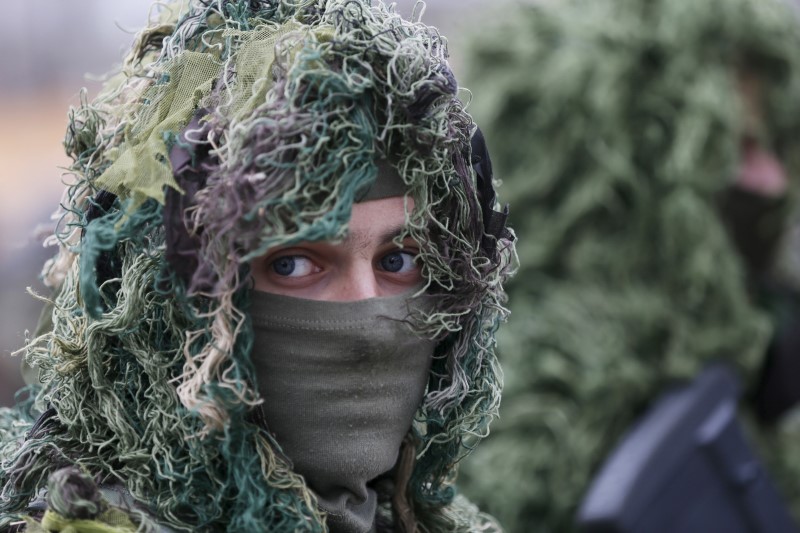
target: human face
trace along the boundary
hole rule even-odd
[[[296,245],[272,249],[251,262],[251,272],[256,290],[306,299],[334,301],[351,301],[395,295],[405,292],[420,284],[421,280],[420,268],[415,258],[419,251],[418,244],[408,237],[398,246],[393,240],[403,232],[406,223],[404,198],[399,196],[353,204],[348,234],[342,242],[302,242]],[[413,209],[413,200],[408,198],[408,208]]]
[[[741,139],[739,168],[735,177],[735,185],[744,190],[766,197],[779,197],[785,195],[788,189],[789,181],[783,163],[774,151],[763,143],[761,132],[766,128],[763,113],[763,89],[761,80],[750,71],[741,72],[738,79],[738,92],[742,100],[744,116],[744,129]]]

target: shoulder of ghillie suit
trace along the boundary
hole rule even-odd
[[[380,3],[349,0],[279,2],[200,1],[166,4],[149,27],[140,32],[120,71],[93,101],[82,94],[80,106],[71,110],[65,143],[75,181],[66,191],[58,229],[50,241],[60,249],[43,274],[52,289],[52,327],[29,342],[24,355],[40,377],[29,405],[0,410],[0,529],[23,521],[31,528],[119,531],[146,526],[151,516],[165,527],[183,531],[323,531],[326,523],[313,494],[279,450],[271,435],[251,420],[259,400],[249,356],[253,335],[246,313],[249,260],[271,247],[306,240],[334,240],[344,235],[352,203],[375,179],[375,154],[390,153],[416,203],[409,217],[410,232],[421,244],[420,258],[430,291],[440,304],[419,326],[440,341],[425,399],[412,432],[416,458],[404,497],[418,527],[433,531],[496,530],[494,521],[454,493],[452,482],[468,436],[484,435],[499,403],[500,377],[494,353],[494,333],[506,314],[503,284],[513,267],[513,234],[505,228],[505,212],[497,210],[488,158],[472,142],[475,126],[457,96],[458,87],[448,65],[446,42],[433,27],[404,19]],[[399,523],[388,501],[379,512],[389,523]]]

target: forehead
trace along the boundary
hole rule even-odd
[[[348,228],[348,234],[345,241],[362,240],[371,241],[376,239],[393,238],[406,229],[407,215],[414,208],[414,201],[412,197],[398,196],[387,197],[353,204],[351,217]]]

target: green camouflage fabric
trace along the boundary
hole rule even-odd
[[[327,532],[326,517],[313,494],[256,415],[261,398],[250,355],[254,337],[248,310],[251,282],[249,262],[273,247],[307,241],[337,241],[345,237],[353,203],[373,186],[381,159],[389,158],[409,194],[406,234],[417,242],[424,290],[434,304],[408,318],[417,335],[437,342],[426,392],[401,451],[392,493],[380,502],[375,524],[385,531],[499,531],[496,521],[454,491],[457,464],[485,433],[498,408],[502,377],[495,356],[495,332],[507,314],[503,284],[514,268],[513,234],[496,235],[484,222],[481,202],[471,146],[476,126],[459,98],[459,87],[448,64],[447,42],[434,27],[400,17],[391,6],[364,0],[194,0],[156,3],[150,24],[139,33],[120,70],[93,100],[82,94],[80,105],[71,110],[64,146],[73,163],[55,234],[47,241],[60,249],[44,268],[43,277],[53,291],[48,322],[22,351],[38,381],[14,409],[0,409],[0,530],[27,524],[30,530],[87,532],[129,530]]]
[[[797,178],[800,134],[800,34],[795,3],[765,0],[559,0],[520,5],[478,36],[466,60],[472,72],[471,87],[482,97],[470,108],[485,131],[505,193],[516,201],[512,221],[522,238],[518,246],[521,269],[508,288],[512,320],[498,340],[506,381],[499,421],[459,474],[464,493],[494,514],[510,532],[568,531],[593,474],[631,424],[667,386],[690,379],[711,361],[725,361],[737,369],[750,394],[757,381],[775,323],[770,311],[756,304],[749,291],[746,270],[720,217],[717,201],[734,180],[747,113],[738,91],[742,73],[760,80],[763,127],[751,134],[784,158],[789,174]],[[751,424],[753,438],[796,516],[800,517],[800,429],[790,419],[774,428]]]

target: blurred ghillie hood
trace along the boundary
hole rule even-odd
[[[519,249],[522,272],[511,290],[531,295],[548,290],[548,282],[589,283],[610,288],[635,285],[671,299],[676,320],[686,320],[686,335],[717,329],[752,331],[752,310],[746,292],[743,269],[720,218],[718,198],[734,181],[742,136],[749,114],[737,91],[743,75],[760,80],[763,122],[755,134],[785,160],[790,176],[800,171],[800,61],[796,9],[778,1],[725,0],[700,2],[656,0],[574,0],[563,2],[542,2],[523,8],[502,32],[477,44],[471,62],[475,89],[483,95],[473,108],[492,143],[495,166],[519,206],[516,223],[526,236]],[[535,299],[516,298],[519,306],[536,305]],[[728,331],[722,345],[736,346]],[[755,350],[760,355],[763,333]]]
[[[439,341],[427,392],[413,429],[418,454],[406,496],[420,526],[433,531],[471,531],[492,521],[452,495],[455,464],[485,431],[498,406],[500,379],[494,356],[494,332],[504,315],[502,282],[508,274],[514,248],[506,239],[486,239],[470,144],[475,126],[456,96],[457,86],[447,63],[446,41],[432,27],[404,20],[382,5],[356,0],[262,2],[241,0],[197,1],[181,14],[167,6],[136,41],[120,72],[96,99],[72,110],[65,144],[76,180],[66,192],[60,226],[54,238],[62,250],[45,268],[45,279],[58,290],[53,313],[54,328],[31,342],[25,358],[41,373],[34,412],[4,411],[2,421],[12,437],[29,430],[35,410],[51,409],[21,445],[16,441],[4,443],[0,525],[18,514],[54,469],[75,463],[100,482],[120,481],[172,528],[248,531],[318,531],[324,527],[312,493],[284,461],[270,435],[249,420],[259,398],[249,357],[253,334],[247,313],[248,261],[272,247],[307,240],[340,240],[346,233],[352,205],[375,181],[378,159],[386,158],[399,171],[416,206],[407,213],[409,234],[419,242],[425,290],[436,301],[433,311],[412,318],[419,333]]]
[[[469,494],[488,506],[510,531],[569,530],[580,498],[593,471],[621,433],[667,383],[690,377],[712,359],[726,359],[755,381],[770,335],[771,321],[752,303],[743,266],[720,218],[718,199],[734,180],[748,112],[738,92],[743,77],[760,81],[763,122],[756,135],[784,159],[795,186],[800,168],[800,36],[796,3],[767,0],[542,0],[509,12],[498,30],[477,38],[467,62],[474,73],[469,84],[481,97],[470,109],[492,142],[493,162],[516,206],[511,219],[523,238],[518,246],[521,270],[508,288],[513,320],[500,336],[500,355],[508,375],[501,420],[471,461]]]
[[[492,142],[493,162],[517,199],[536,209],[517,212],[517,222],[529,229],[521,255],[523,268],[567,275],[601,270],[618,273],[651,269],[678,272],[699,266],[700,259],[686,261],[673,247],[688,249],[685,243],[703,241],[703,248],[714,248],[716,227],[708,228],[708,219],[716,219],[716,195],[733,181],[747,109],[736,93],[743,73],[761,81],[764,126],[755,133],[785,159],[792,173],[800,169],[797,138],[800,130],[800,59],[796,53],[798,40],[795,8],[788,1],[714,0],[699,2],[656,0],[565,1],[541,1],[516,13],[516,22],[476,44],[470,59],[475,90],[483,96],[472,108]],[[621,235],[627,240],[625,261],[614,259],[621,254],[607,241]],[[653,257],[651,243],[654,235],[674,236],[663,240],[664,252]],[[691,235],[692,228],[703,228],[702,235]]]

